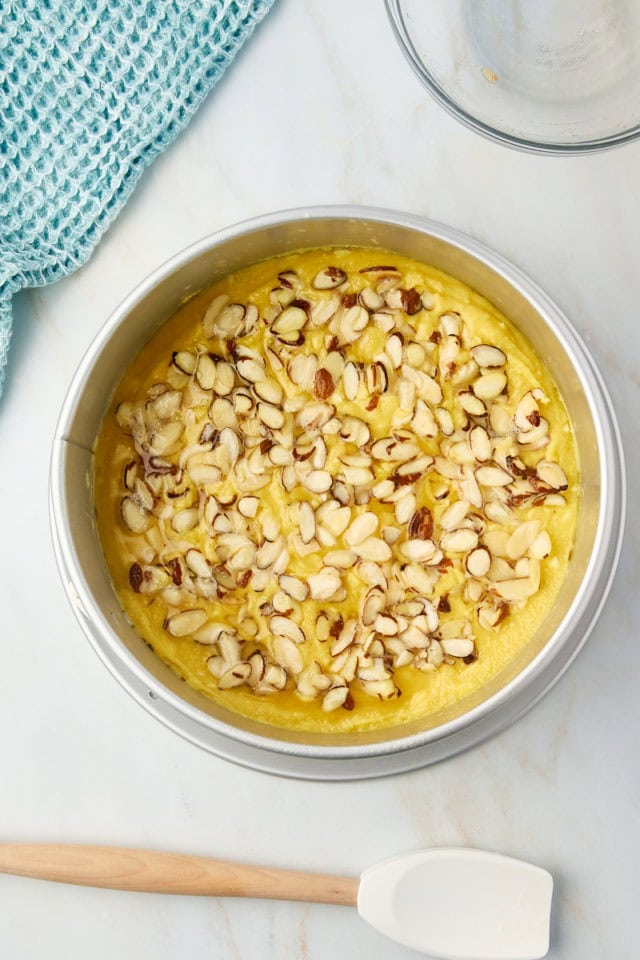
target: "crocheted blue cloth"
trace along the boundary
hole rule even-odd
[[[275,0],[7,0],[0,0],[0,389],[1,393],[11,328],[11,295],[20,288],[43,285],[72,272],[86,260],[130,193],[145,167],[177,136],[258,23],[266,14]]]

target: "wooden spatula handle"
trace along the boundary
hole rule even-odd
[[[9,874],[90,886],[132,891],[229,897],[243,897],[307,901],[356,906],[359,879],[252,866],[195,856],[135,849],[74,845],[0,844],[0,872]]]

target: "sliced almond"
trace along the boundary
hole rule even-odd
[[[171,635],[178,638],[193,634],[203,626],[207,619],[207,615],[205,611],[198,608],[194,608],[180,612],[170,617],[166,623],[166,628]]]
[[[550,555],[552,548],[551,540],[547,531],[543,530],[534,540],[529,547],[529,556],[538,559],[544,559]]]
[[[353,362],[349,362],[345,365],[343,377],[343,385],[345,393],[347,399],[352,401],[356,399],[358,393],[360,388],[361,378],[357,365]]]
[[[456,396],[457,401],[464,411],[472,416],[481,417],[485,415],[486,411],[486,406],[482,400],[469,391],[461,391]]]
[[[443,551],[450,553],[466,553],[474,549],[478,543],[478,535],[474,530],[466,528],[460,528],[444,533],[440,540],[440,544]]]
[[[216,366],[215,381],[213,385],[214,392],[220,397],[225,397],[231,394],[236,384],[236,380],[235,371],[231,364],[224,362],[218,362]],[[221,424],[218,426],[230,426],[234,424]]]
[[[333,379],[329,371],[326,368],[322,367],[316,371],[314,378],[313,392],[317,398],[323,400],[329,397],[334,392],[334,384]]]
[[[483,497],[477,480],[473,470],[469,467],[463,467],[463,475],[459,482],[460,496],[469,502],[473,507],[480,508],[483,506]]]
[[[324,560],[327,565],[342,569],[349,569],[354,565],[356,558],[354,553],[349,550],[341,549],[328,551],[324,556]]]
[[[451,436],[454,432],[454,423],[450,412],[446,408],[438,407],[434,411],[435,417],[439,425],[440,429],[445,436]]]
[[[300,535],[303,543],[307,544],[311,542],[315,535],[316,527],[315,514],[311,505],[306,500],[299,503],[298,516],[298,520],[300,531]]]
[[[266,402],[275,405],[282,403],[283,393],[281,386],[274,378],[269,377],[264,380],[254,383],[253,388],[258,397]]]
[[[394,512],[397,522],[401,524],[407,524],[415,512],[416,504],[415,495],[411,492],[407,492],[394,504]]]
[[[392,330],[395,324],[394,317],[391,312],[386,311],[378,311],[373,313],[371,317],[372,322],[381,330],[386,333]]]
[[[477,425],[471,429],[469,436],[469,440],[472,452],[476,460],[483,462],[490,460],[492,456],[492,445],[491,440],[486,430],[481,426]]]
[[[305,635],[301,628],[289,617],[276,615],[270,618],[269,625],[272,633],[276,636],[281,636],[286,637],[295,643],[300,644],[305,642]]]
[[[384,608],[386,604],[386,597],[384,591],[379,587],[374,587],[365,595],[360,614],[361,622],[366,626],[371,626],[375,621],[378,615]]]
[[[247,663],[237,663],[222,673],[218,681],[218,686],[221,690],[234,688],[242,685],[247,682],[251,674],[251,666]]]
[[[517,427],[519,431],[529,431],[539,426],[540,420],[540,414],[537,401],[534,396],[532,391],[528,391],[520,400],[517,405],[514,418]]]
[[[246,358],[238,361],[236,365],[236,370],[241,378],[251,383],[255,383],[264,382],[266,375],[266,371],[263,364],[252,358]]]
[[[444,653],[457,658],[463,658],[471,655],[474,651],[474,644],[473,640],[464,638],[452,638],[450,639],[443,639],[441,643]]]
[[[259,501],[257,497],[253,496],[247,496],[239,498],[238,502],[238,510],[243,517],[251,519],[255,518],[259,505]]]
[[[277,559],[282,551],[282,544],[280,540],[271,541],[265,540],[262,545],[258,548],[256,556],[256,563],[259,569],[265,569],[273,564]]]
[[[488,572],[491,565],[491,554],[489,550],[486,546],[481,545],[470,551],[465,560],[466,570],[474,577],[484,577]]]
[[[399,548],[400,552],[405,559],[411,563],[415,563],[426,562],[432,558],[436,550],[436,545],[431,539],[415,539],[413,540],[408,540],[401,544]]]
[[[340,306],[340,301],[338,295],[333,295],[322,299],[314,303],[311,309],[310,320],[311,324],[316,327],[326,326],[336,313]]]
[[[370,316],[368,310],[361,306],[356,304],[346,310],[341,320],[340,329],[342,335],[346,338],[348,342],[354,339],[353,335],[359,333],[365,329],[369,322]]]
[[[521,431],[516,434],[516,438],[518,443],[526,446],[529,451],[545,448],[549,441],[549,423],[545,418],[541,417],[538,425],[526,431]]]
[[[405,351],[405,361],[415,368],[420,369],[424,366],[427,356],[424,347],[414,341],[407,344]]]
[[[331,487],[333,483],[333,478],[330,472],[326,470],[312,470],[302,478],[302,482],[307,489],[313,493],[323,493],[328,491]]]
[[[190,377],[195,371],[197,359],[195,355],[188,351],[179,351],[172,354],[172,365],[180,372]]]
[[[150,444],[150,450],[153,454],[162,456],[170,452],[175,446],[180,439],[184,430],[184,426],[181,422],[173,421],[164,424],[154,431]]]
[[[193,639],[197,642],[204,645],[212,645],[216,643],[224,632],[230,632],[230,627],[226,624],[222,622],[212,621],[207,622],[193,634]]]
[[[403,358],[403,337],[398,333],[394,333],[389,337],[385,346],[385,351],[390,359],[394,369],[399,369],[402,364]]]
[[[358,418],[348,416],[342,419],[342,425],[340,431],[340,435],[347,443],[351,443],[360,448],[366,444],[370,438],[370,431],[366,423]]]
[[[376,514],[371,512],[364,512],[354,519],[346,531],[344,535],[345,542],[350,546],[354,546],[361,543],[375,532],[378,526],[378,518]]]
[[[214,336],[219,336],[217,320],[224,306],[228,303],[229,297],[225,294],[221,294],[213,300],[205,312],[202,323],[205,337],[210,338]],[[243,312],[240,319],[244,317],[244,309]],[[187,372],[193,373],[193,370]]]
[[[480,367],[487,368],[501,367],[505,365],[507,361],[507,357],[501,349],[495,346],[486,344],[480,344],[470,349],[471,355],[476,362]]]
[[[273,654],[278,663],[292,676],[297,676],[303,669],[304,665],[304,661],[297,644],[287,637],[282,635],[278,635],[274,638],[273,645]]]
[[[216,380],[216,366],[212,358],[207,354],[201,354],[198,360],[198,364],[196,370],[196,378],[199,385],[203,390],[207,391],[212,390]]]
[[[407,588],[414,590],[419,594],[426,597],[430,594],[433,588],[434,584],[433,574],[429,571],[415,563],[409,563],[404,569],[402,573],[402,577]]]
[[[408,524],[407,534],[410,539],[430,540],[434,528],[432,515],[430,510],[425,505],[414,512]]]
[[[497,523],[505,523],[509,521],[510,515],[509,508],[504,504],[498,501],[490,501],[486,503],[484,508],[487,518]]]
[[[469,502],[465,500],[457,500],[445,510],[440,519],[440,525],[443,530],[448,531],[457,528],[462,522],[469,512],[470,506]]]
[[[342,471],[343,482],[356,486],[367,484],[373,481],[374,475],[370,469],[365,467],[353,467],[345,466]]]
[[[493,465],[480,466],[474,473],[479,484],[489,487],[500,487],[505,486],[511,483],[513,479],[510,474],[501,468]]]
[[[391,558],[392,554],[391,548],[383,539],[374,537],[369,537],[352,548],[353,552],[360,558],[367,561],[373,561],[378,563],[383,562]]]
[[[303,409],[299,412],[296,419],[301,428],[310,434],[318,431],[327,424],[334,414],[335,409],[332,405],[322,402],[306,404]]]
[[[440,320],[440,328],[442,336],[458,336],[461,331],[461,318],[459,313],[454,311],[450,311],[441,315]]]
[[[198,525],[200,517],[198,508],[187,508],[176,513],[171,520],[171,524],[176,533],[182,533],[193,529]]]
[[[434,462],[434,458],[428,455],[422,455],[400,464],[396,469],[395,476],[400,478],[409,477],[416,478],[425,474],[432,466]]]
[[[472,385],[471,388],[476,397],[484,401],[496,399],[504,390],[507,384],[507,376],[501,371],[495,371],[481,375]]]
[[[275,430],[281,429],[284,425],[285,421],[285,417],[282,411],[274,405],[264,402],[260,402],[257,406],[257,414],[260,420],[269,428]]]
[[[347,685],[341,686],[333,687],[326,692],[322,700],[322,710],[326,712],[331,712],[345,705],[349,692]]]
[[[128,529],[136,533],[142,533],[146,531],[150,525],[152,518],[148,511],[131,497],[124,497],[121,503],[120,511],[122,519]]]
[[[168,419],[177,414],[182,404],[182,392],[178,390],[166,390],[148,404],[148,409],[151,414],[159,419]]]
[[[307,313],[302,309],[295,306],[289,306],[281,312],[271,325],[271,329],[273,333],[280,337],[290,334],[298,334],[306,324],[307,320]]]
[[[397,619],[388,614],[384,614],[380,613],[376,618],[373,625],[376,632],[382,636],[388,637],[397,635],[399,631],[399,628]]]
[[[384,306],[384,299],[378,292],[369,287],[364,287],[358,295],[358,299],[359,303],[370,311],[375,312]]]
[[[328,266],[319,272],[315,277],[312,284],[315,289],[320,290],[324,290],[333,289],[339,286],[346,281],[347,277],[346,273],[341,269],[335,266]]]
[[[555,490],[561,491],[568,489],[568,479],[563,469],[556,462],[544,460],[540,460],[536,466],[536,472],[539,478],[548,486]]]
[[[507,541],[505,547],[505,556],[511,560],[517,560],[525,554],[536,539],[540,531],[541,523],[537,520],[531,520],[520,524],[511,535]]]
[[[287,574],[281,574],[278,579],[281,589],[291,597],[299,602],[303,602],[309,594],[309,587],[305,582],[297,578]]]
[[[505,600],[513,602],[523,601],[534,595],[538,589],[534,579],[528,577],[524,578],[515,578],[502,580],[494,584],[493,589],[497,596]]]
[[[267,664],[262,682],[266,688],[264,692],[271,692],[274,690],[282,690],[286,687],[287,679],[287,674],[283,667],[275,663]],[[260,687],[257,691],[260,692]]]
[[[329,511],[318,510],[319,517],[321,513],[321,524],[335,537],[341,536],[347,528],[350,522],[351,516],[351,508],[346,506],[342,507],[339,505]],[[337,502],[333,501],[334,505]]]
[[[438,434],[438,426],[435,416],[430,408],[423,399],[419,399],[416,404],[415,408],[415,412],[411,421],[411,427],[419,437],[436,437]]]
[[[311,597],[316,600],[326,600],[334,595],[341,585],[341,580],[339,571],[334,568],[328,567],[323,567],[319,573],[311,574],[307,579]]]
[[[377,460],[393,462],[400,462],[409,461],[421,453],[420,449],[416,443],[406,439],[399,440],[390,437],[380,439],[373,444],[371,448],[371,454]]]
[[[356,632],[357,624],[357,620],[351,619],[344,624],[331,645],[330,652],[333,657],[337,657],[353,644]],[[336,668],[334,663],[334,670]]]

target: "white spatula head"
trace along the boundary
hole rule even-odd
[[[435,848],[400,856],[369,868],[362,874],[358,897],[358,909],[361,916],[378,930],[404,945],[445,960],[538,960],[547,954],[549,946],[550,911],[553,883],[551,875],[545,870],[522,861],[492,853],[462,848]]]

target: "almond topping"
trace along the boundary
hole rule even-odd
[[[471,355],[479,366],[485,368],[501,367],[505,365],[507,361],[507,357],[501,349],[492,345],[485,344],[481,344],[471,348]]]
[[[443,551],[451,553],[465,553],[475,548],[478,543],[478,536],[475,531],[467,528],[458,528],[458,529],[447,532],[442,536],[440,543]]]
[[[327,398],[333,393],[334,385],[331,375],[327,369],[323,368],[319,368],[315,374],[313,392],[317,398],[323,400]]]
[[[554,424],[540,414],[547,401],[538,385],[515,397],[506,353],[493,343],[470,345],[476,326],[459,311],[410,317],[436,307],[440,295],[408,285],[416,280],[395,267],[364,267],[350,285],[346,271],[330,264],[311,281],[286,268],[271,280],[266,307],[233,302],[223,293],[204,310],[200,341],[173,353],[163,375],[138,397],[119,404],[114,415],[130,449],[120,491],[130,586],[142,602],[164,604],[164,627],[172,636],[214,647],[206,665],[221,690],[244,686],[258,697],[288,689],[304,700],[315,700],[325,711],[357,709],[361,692],[384,700],[401,695],[393,674],[404,667],[429,673],[457,660],[471,665],[480,655],[472,627],[495,631],[514,606],[521,606],[540,589],[542,565],[553,549],[544,519],[523,519],[531,507],[563,508],[569,479],[559,462],[533,456],[552,442]],[[357,615],[343,621],[340,610],[358,583],[362,592]]]
[[[316,600],[326,600],[334,595],[341,585],[340,573],[336,569],[329,567],[323,567],[319,573],[310,575],[307,580],[311,597]]]
[[[512,477],[505,471],[501,468],[496,466],[481,466],[474,473],[479,484],[489,487],[500,487],[508,485],[512,482]]]
[[[481,577],[487,574],[491,565],[491,555],[486,546],[480,545],[468,554],[465,562],[467,571],[474,577]]]
[[[375,513],[369,512],[364,512],[353,521],[344,535],[345,542],[350,546],[354,546],[361,543],[375,532],[378,526],[378,519]]]
[[[318,290],[323,290],[332,289],[344,283],[347,278],[346,273],[341,269],[335,266],[328,266],[317,274],[313,281],[313,287]]]
[[[124,497],[121,503],[121,516],[126,526],[132,531],[136,533],[143,533],[150,526],[152,518],[146,509],[130,497]]]
[[[302,478],[302,482],[309,491],[315,493],[323,493],[329,490],[332,486],[333,480],[332,474],[325,470],[312,470]]]
[[[302,644],[305,640],[305,635],[301,628],[288,617],[275,615],[271,617],[269,623],[272,633],[276,636],[281,636],[286,637],[297,644]]]
[[[434,528],[432,516],[430,510],[426,507],[422,507],[413,514],[408,526],[408,537],[411,539],[430,540]]]
[[[169,633],[173,636],[179,638],[195,633],[204,624],[207,619],[207,615],[205,611],[201,609],[189,609],[176,614],[167,620],[166,627]]]
[[[561,491],[568,489],[568,480],[566,474],[558,464],[552,461],[540,460],[536,467],[536,472],[539,478],[552,489]]]
[[[472,390],[476,397],[482,400],[491,400],[496,398],[505,390],[507,383],[507,377],[502,371],[496,371],[481,375],[472,385]]]
[[[331,688],[324,696],[322,702],[322,709],[326,712],[330,712],[345,705],[349,692],[348,686],[345,685]]]

